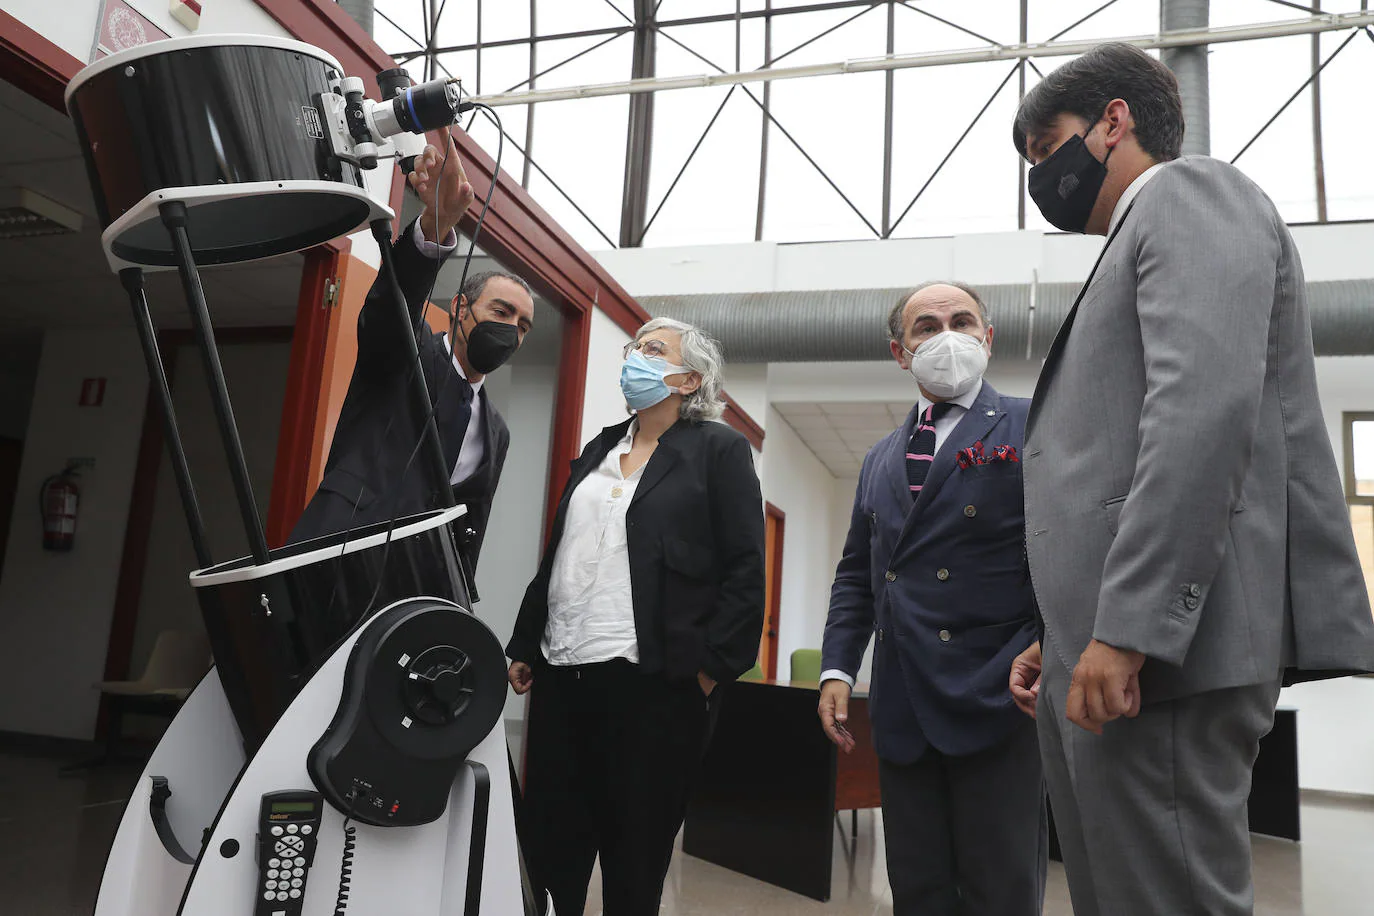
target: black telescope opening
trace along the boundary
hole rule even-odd
[[[189,216],[187,228],[197,265],[219,265],[274,256],[321,244],[355,229],[369,218],[371,206],[360,198],[334,193],[284,190],[276,193],[196,203],[194,198],[184,200]],[[147,219],[134,224],[111,241],[111,252],[127,262],[157,266],[175,266],[177,262],[168,233],[156,210],[150,210]]]

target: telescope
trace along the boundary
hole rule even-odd
[[[514,820],[513,769],[498,723],[506,690],[504,653],[493,631],[474,614],[464,506],[455,505],[409,316],[390,261],[392,211],[368,193],[364,175],[388,159],[404,165],[423,149],[423,132],[452,123],[465,106],[453,79],[412,86],[403,69],[377,74],[378,100],[326,52],[303,43],[261,36],[214,35],[158,41],[104,58],[79,72],[65,91],[103,228],[102,245],[128,296],[199,568],[189,573],[211,644],[214,667],[187,699],[140,776],[111,847],[95,911],[98,916],[312,916],[396,912],[411,916],[533,912],[533,893],[522,878]],[[410,393],[426,422],[420,472],[431,473],[442,505],[430,511],[271,550],[266,544],[198,268],[271,257],[316,245],[370,226],[410,341]],[[146,297],[144,271],[175,268],[179,274],[251,555],[225,559],[212,556]]]

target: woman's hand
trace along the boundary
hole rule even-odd
[[[523,662],[516,661],[511,664],[508,670],[508,679],[513,689],[517,695],[522,695],[528,692],[533,684],[533,678],[532,671],[529,665]]]

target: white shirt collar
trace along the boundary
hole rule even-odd
[[[1143,187],[1166,163],[1161,162],[1153,165],[1137,176],[1125,190],[1115,206],[1109,222],[1108,236],[1115,231],[1116,227],[1130,205]]]
[[[467,380],[466,374],[455,352],[452,359],[453,366],[460,376]],[[469,382],[475,396],[480,392],[485,380],[485,376],[476,382]],[[443,345],[446,351],[451,351],[452,347],[448,332],[443,335]]]
[[[978,383],[966,393],[947,402],[958,406],[966,411],[972,407],[982,390],[985,380],[980,379]],[[918,402],[921,415],[932,406],[932,402],[923,393],[918,395]]]

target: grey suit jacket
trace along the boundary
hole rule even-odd
[[[1027,426],[1024,472],[1028,560],[1046,631],[1046,663],[1073,666],[1091,638],[1149,656],[1140,678],[1145,702],[1272,680],[1293,666],[1314,675],[1374,670],[1374,622],[1317,390],[1312,339],[1301,262],[1286,226],[1266,195],[1236,168],[1212,158],[1190,157],[1170,163],[1143,187],[1051,347],[1040,377]]]

